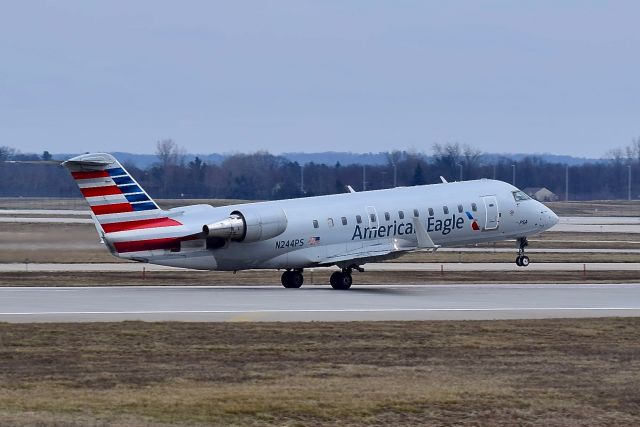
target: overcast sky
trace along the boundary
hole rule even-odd
[[[609,149],[629,144],[640,132],[640,2],[636,1],[420,1],[201,1],[20,1],[3,2],[0,18],[0,143],[28,152],[126,151],[153,154],[156,140],[170,137],[190,152],[243,152],[266,149],[272,152],[333,150],[361,152],[409,149],[429,152],[433,143],[454,142],[467,143],[487,152],[528,152],[600,157]]]

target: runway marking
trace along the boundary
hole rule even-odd
[[[269,310],[191,310],[147,311],[111,311],[49,312],[1,312],[0,316],[62,315],[97,315],[120,314],[237,314],[250,313],[254,314],[267,313],[300,313],[365,312],[442,312],[446,311],[463,312],[513,311],[621,311],[640,310],[640,307],[518,307],[516,308],[408,308],[386,309],[287,309],[279,310],[275,309]]]

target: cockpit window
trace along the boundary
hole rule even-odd
[[[515,201],[518,202],[531,199],[527,194],[522,191],[514,191],[513,194]]]

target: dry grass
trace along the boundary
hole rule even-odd
[[[245,285],[249,286],[266,285],[280,285],[281,272],[273,271],[245,271],[235,274],[228,272],[204,272],[188,271],[147,272],[143,280],[142,271],[137,273],[123,272],[88,273],[78,272],[27,272],[3,273],[0,277],[0,286],[122,286],[135,285],[139,286],[150,285],[191,286]],[[363,285],[401,285],[463,283],[503,283],[507,284],[520,283],[638,283],[638,271],[586,271],[586,273],[575,271],[537,271],[521,269],[517,271],[499,273],[478,271],[464,272],[422,272],[410,271],[354,273],[354,286]],[[306,270],[304,287],[329,284],[329,277],[332,271],[318,271]]]
[[[640,319],[534,320],[530,321],[229,324],[158,323],[0,325],[0,425],[287,425],[527,425],[638,425],[640,421]]]

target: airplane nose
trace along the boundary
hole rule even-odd
[[[548,225],[549,227],[553,227],[555,225],[559,222],[559,218],[553,211],[549,210],[548,215]]]

